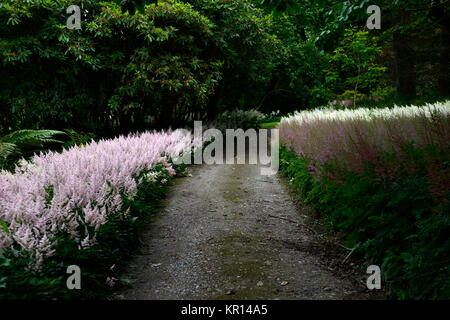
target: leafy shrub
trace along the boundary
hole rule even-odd
[[[438,202],[433,197],[430,187],[434,183],[423,173],[425,168],[418,166],[415,174],[407,174],[407,168],[394,180],[381,184],[375,179],[376,175],[375,169],[368,164],[364,173],[344,172],[339,169],[340,182],[327,177],[316,180],[311,173],[310,161],[285,148],[280,153],[281,161],[280,166],[281,172],[287,176],[302,198],[315,205],[316,209],[329,223],[332,229],[344,233],[347,247],[356,247],[355,252],[364,256],[370,264],[381,265],[382,275],[390,289],[392,297],[402,299],[450,299],[450,218],[448,214],[450,207],[448,201]],[[423,154],[420,149],[411,147],[411,154],[420,165]],[[318,167],[326,176],[337,174],[331,167]],[[393,155],[385,154],[385,160],[392,160]],[[448,191],[445,196],[448,200],[450,196]]]
[[[270,32],[276,36],[275,48],[272,52],[272,57],[266,62],[272,64],[272,69],[270,76],[270,84],[268,88],[264,90],[264,94],[258,104],[263,112],[269,112],[275,108],[280,109],[284,114],[294,111],[296,107],[305,108],[315,107],[326,103],[332,96],[330,88],[325,85],[326,70],[329,66],[329,58],[328,54],[318,48],[312,38],[306,38],[304,20],[306,19],[305,15],[314,15],[316,8],[312,5],[306,12],[298,13],[294,15],[283,15],[274,17],[270,26]]]
[[[337,90],[341,92],[345,90],[352,91],[354,95],[351,99],[356,103],[357,95],[363,89],[367,94],[377,85],[378,85],[382,75],[387,69],[379,65],[375,59],[381,54],[381,48],[377,46],[373,38],[369,37],[369,31],[359,31],[355,27],[345,30],[344,38],[340,46],[337,47],[331,57],[331,65],[327,72],[327,76],[326,81],[328,85],[333,85]],[[341,79],[347,79],[344,81]]]
[[[263,123],[278,122],[280,122],[282,117],[280,114],[280,110],[276,110],[278,111],[273,111],[267,114],[264,114],[264,118],[260,121]]]
[[[270,31],[272,21],[270,16],[264,14],[262,10],[256,9],[253,1],[243,0],[186,0],[198,11],[210,20],[215,25],[213,29],[214,37],[221,44],[215,52],[215,57],[224,62],[221,78],[211,98],[208,110],[212,119],[220,113],[226,110],[232,110],[237,107],[241,109],[255,107],[264,95],[273,69],[272,58],[277,41]]]
[[[207,117],[214,118],[218,112],[238,105],[242,107],[256,105],[270,74],[270,49],[275,39],[267,33],[269,19],[248,0],[226,0],[160,1],[156,4],[145,5],[140,1],[140,10],[132,14],[123,10],[120,4],[131,5],[129,1],[64,0],[28,1],[5,0],[0,7],[0,19],[7,23],[0,25],[0,33],[5,36],[0,39],[0,60],[2,64],[2,76],[0,80],[0,111],[5,117],[0,118],[0,131],[6,132],[18,128],[36,128],[40,127],[65,128],[69,126],[78,131],[91,131],[101,135],[147,129],[146,119],[153,118],[151,125],[157,128],[180,127],[186,124],[186,119]],[[65,27],[67,15],[64,10],[69,6],[79,4],[84,9],[80,30],[69,30]]]
[[[186,113],[201,113],[221,76],[222,62],[214,54],[222,43],[214,38],[213,25],[208,19],[193,9],[191,5],[177,1],[164,1],[146,6],[144,11],[131,14],[122,11],[120,6],[112,1],[80,0],[47,1],[33,0],[27,1],[5,0],[0,7],[0,20],[8,22],[0,25],[0,60],[2,64],[2,76],[0,80],[0,106],[2,115],[0,125],[2,130],[43,127],[62,128],[70,127],[80,130],[89,130],[98,133],[136,130],[145,128],[144,118],[150,114],[160,126],[178,125]],[[84,8],[81,30],[69,30],[66,26],[66,7],[77,4]]]
[[[216,121],[216,127],[223,130],[228,129],[240,129],[246,130],[250,128],[259,128],[259,124],[265,117],[261,112],[254,110],[241,110],[237,109],[233,111],[226,111],[219,115]]]
[[[356,101],[364,99],[367,97],[365,94],[353,91],[354,90],[346,90],[346,91],[337,97],[340,100],[352,100],[356,98]]]
[[[394,87],[386,86],[381,86],[381,85],[370,91],[370,98],[373,100],[377,101],[381,101],[389,99],[391,99],[396,96],[396,90]]]

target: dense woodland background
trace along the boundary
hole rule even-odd
[[[152,128],[180,127],[190,124],[193,119],[213,119],[226,110],[255,108],[265,113],[279,109],[283,115],[291,111],[316,107],[334,100],[354,100],[367,105],[403,103],[438,100],[449,95],[450,6],[447,0],[382,1],[330,0],[307,1],[213,0],[164,1],[144,7],[155,1],[37,0],[5,0],[0,5],[0,132],[4,134],[19,129],[73,129],[78,132],[92,132],[101,137]],[[81,5],[83,13],[81,30],[66,29],[67,14],[64,10],[71,4]],[[371,3],[381,6],[381,30],[366,30],[367,8]]]

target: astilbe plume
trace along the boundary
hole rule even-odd
[[[412,106],[377,109],[372,110],[363,108],[352,110],[319,109],[311,111],[296,112],[293,116],[282,119],[279,125],[281,142],[289,149],[294,151],[300,156],[308,158],[310,162],[309,170],[316,179],[325,174],[320,171],[324,164],[331,164],[341,170],[349,170],[361,174],[369,163],[378,175],[378,181],[385,183],[395,180],[401,174],[401,170],[405,170],[411,174],[416,170],[409,154],[409,146],[422,147],[431,145],[448,154],[450,150],[450,101],[442,103],[430,104],[423,107]],[[442,173],[446,171],[428,159],[427,171],[430,178],[432,194],[439,198],[448,193],[448,183],[441,181]],[[395,154],[398,160],[394,163],[388,163],[381,160],[385,153]],[[326,175],[340,183],[339,175],[327,172]]]
[[[64,233],[79,243],[80,249],[88,247],[96,242],[96,233],[107,221],[111,214],[124,212],[121,193],[131,198],[137,191],[138,183],[135,178],[144,171],[151,171],[159,162],[166,168],[171,176],[176,174],[170,163],[171,159],[191,150],[192,143],[191,136],[181,131],[170,132],[134,134],[113,139],[94,142],[82,147],[73,147],[60,153],[50,152],[37,155],[30,162],[22,161],[15,169],[14,173],[3,171],[0,175],[0,221],[3,227],[0,231],[0,251],[14,248],[22,252],[28,252],[35,260],[34,266],[39,267],[45,257],[53,255],[55,242],[54,235]]]

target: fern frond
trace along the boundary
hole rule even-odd
[[[0,137],[0,168],[9,167],[13,166],[14,162],[18,160],[19,156],[28,157],[42,150],[46,144],[57,143],[63,143],[63,142],[54,138],[55,135],[67,135],[63,132],[54,130],[30,130],[26,129],[13,132],[7,135]]]
[[[0,141],[0,161],[3,159],[5,159],[12,154],[20,152],[16,144],[5,142]]]
[[[52,139],[56,135],[65,135],[65,133],[61,131],[53,130],[38,130],[24,129],[26,130],[21,130],[13,132],[5,136],[0,137],[0,141],[12,143],[17,145],[30,144],[36,144],[43,145],[44,143],[55,142],[60,142],[62,141]]]

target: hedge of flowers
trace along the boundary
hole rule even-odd
[[[326,109],[298,112],[290,117],[282,119],[279,125],[282,147],[280,167],[300,193],[301,197],[313,203],[334,229],[343,233],[347,245],[354,248],[356,253],[363,254],[370,263],[380,265],[391,295],[398,298],[450,298],[450,171],[448,167],[450,162],[450,101],[420,107],[412,106],[381,109],[334,110]]]
[[[70,264],[77,264],[77,257],[96,250],[114,250],[128,235],[120,234],[123,230],[115,230],[110,226],[123,227],[125,220],[129,228],[143,212],[136,213],[139,209],[134,204],[140,197],[146,197],[155,202],[163,196],[163,189],[180,168],[171,163],[172,159],[181,155],[191,149],[191,136],[178,131],[163,133],[145,133],[119,137],[115,139],[94,142],[82,147],[75,147],[59,153],[51,152],[34,156],[31,162],[22,161],[16,168],[14,173],[3,171],[0,176],[0,272],[0,296],[8,298],[21,298],[20,291],[30,289],[33,283],[41,281],[39,286],[44,291],[46,286],[45,281],[50,282],[54,280],[48,269],[55,259],[59,261],[63,260]],[[17,275],[24,275],[28,273],[34,276],[25,283],[18,283]],[[25,297],[42,297],[41,293],[54,298],[54,292],[40,292],[35,290],[37,295],[25,295]],[[105,240],[105,233],[111,235],[112,230],[117,233],[117,239]],[[64,281],[58,277],[58,291],[66,290]],[[112,248],[97,248],[107,242]],[[65,272],[64,265],[60,265],[57,273]],[[111,260],[111,255],[104,259]],[[56,270],[53,264],[52,273]]]

